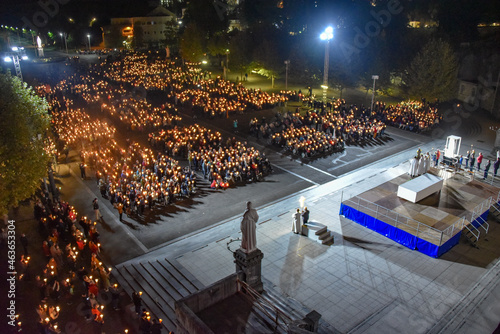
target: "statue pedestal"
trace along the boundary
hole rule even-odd
[[[235,260],[236,268],[236,272],[239,273],[241,272],[240,279],[245,282],[254,289],[260,293],[264,291],[262,282],[261,277],[261,263],[264,255],[258,248],[249,253],[245,253],[240,248],[233,253]]]

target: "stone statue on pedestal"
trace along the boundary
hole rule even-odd
[[[242,240],[240,249],[245,253],[249,253],[257,248],[256,233],[256,222],[258,221],[259,217],[256,210],[252,207],[252,203],[249,201],[247,204],[247,208],[243,216],[241,223]]]

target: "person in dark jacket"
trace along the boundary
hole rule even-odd
[[[500,166],[500,158],[496,158],[498,159],[496,160],[493,166],[494,168],[494,176],[496,176],[499,168]]]
[[[487,160],[487,163],[484,169],[483,181],[484,180],[487,178],[489,170],[490,170],[491,164],[491,160]]]
[[[309,211],[307,207],[305,207],[302,213],[302,221],[303,225],[306,225],[308,223],[309,217]]]

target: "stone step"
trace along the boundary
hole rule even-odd
[[[334,237],[335,236],[331,235],[329,237],[323,240],[322,239],[322,244],[325,245],[331,246],[334,242]]]
[[[149,263],[151,271],[155,275],[159,276],[159,280],[161,280],[168,288],[168,290],[173,290],[175,294],[174,300],[177,300],[190,294],[191,292],[174,276],[167,270],[163,267],[159,261],[154,261]]]
[[[165,259],[167,269],[170,268],[173,270],[171,272],[179,278],[185,280],[188,285],[192,287],[192,290],[190,287],[190,292],[195,292],[205,287],[199,280],[195,278],[193,274],[192,274],[177,261],[173,259]]]
[[[162,259],[140,263],[135,263],[117,267],[117,280],[124,289],[130,296],[133,291],[143,291],[142,298],[143,306],[156,317],[162,319],[164,328],[168,331],[176,330],[175,301],[187,296],[195,292],[204,287],[194,276],[179,263],[175,260]]]
[[[138,268],[135,266],[131,266],[126,268],[130,274],[134,277],[141,287],[143,292],[147,294],[151,298],[154,303],[172,323],[175,323],[175,310],[172,306],[174,302],[174,299],[162,285],[157,283],[144,269]],[[156,313],[153,314],[160,318]],[[166,320],[163,317],[162,320]]]
[[[302,229],[304,235],[324,245],[329,245],[333,244],[333,239],[332,232],[328,230],[327,226],[320,223],[314,222],[310,222],[305,225],[303,225]]]
[[[279,288],[269,280],[262,276],[262,280],[264,284],[264,290],[263,295],[277,307],[281,311],[289,316],[292,320],[296,320],[303,319],[308,313],[313,311],[298,301],[288,296],[281,293]],[[341,334],[335,330],[327,323],[321,320],[320,321],[320,326],[317,333],[320,334]]]
[[[263,277],[262,279],[264,283],[264,289],[263,296],[273,303],[274,306],[294,320],[301,319],[304,317],[308,310],[304,309],[304,307],[297,301],[289,297],[286,298],[283,296],[276,290],[272,286],[272,282],[267,280]]]
[[[318,235],[319,240],[324,240],[330,237],[331,236],[331,232],[327,230],[327,231],[324,232],[320,235]]]
[[[146,263],[142,263],[140,264],[144,269],[156,283],[160,286],[161,290],[165,291],[169,297],[169,302],[173,303],[175,301],[184,297],[182,294],[182,288],[178,288],[181,286],[174,284],[173,280],[167,278],[159,274],[149,261]]]
[[[327,226],[325,226],[319,229],[315,232],[315,235],[319,235],[323,234],[328,231]]]
[[[131,269],[130,270],[130,266],[123,266],[116,269],[119,274],[120,275],[116,275],[117,279],[120,283],[124,290],[130,294],[131,296],[134,291],[144,291],[141,297],[143,304],[144,308],[151,312],[155,317],[162,319],[162,324],[166,331],[171,331],[176,329],[175,322],[170,319],[167,315],[158,305],[155,300],[158,296],[149,289],[144,289],[145,285],[143,281],[142,277],[136,279],[132,273],[130,273],[135,271]]]

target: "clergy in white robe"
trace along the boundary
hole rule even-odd
[[[292,223],[292,231],[296,234],[300,234],[301,232],[301,216],[300,209],[297,208],[296,212],[292,215],[293,220]]]
[[[425,169],[424,167],[426,174],[430,169],[430,165],[431,165],[430,161],[430,157],[429,153],[427,153],[424,158],[425,158]]]
[[[424,174],[425,170],[424,169],[424,160],[422,155],[421,157],[418,161],[418,165],[417,174],[420,175]]]
[[[409,162],[410,162],[409,175],[412,177],[416,176],[417,170],[417,159],[415,158],[411,158]]]

